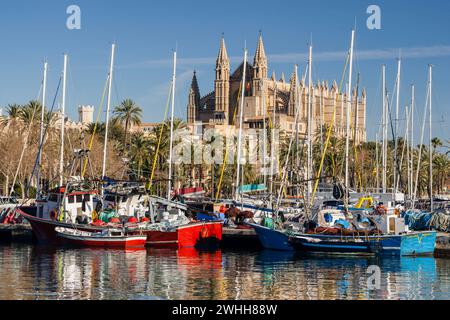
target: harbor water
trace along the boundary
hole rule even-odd
[[[95,249],[71,249],[25,244],[0,244],[0,299],[50,300],[63,299],[125,299],[129,300],[156,299],[210,299],[227,300],[242,299],[299,300],[322,299],[450,299],[450,260],[427,257],[408,258],[404,257],[382,257],[306,256],[298,254],[268,251],[230,251],[200,252],[193,249],[169,250],[158,250],[148,249],[127,251]],[[379,270],[379,281],[371,281],[374,270]]]

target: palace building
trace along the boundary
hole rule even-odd
[[[295,67],[288,83],[283,76],[277,81],[274,71],[268,78],[268,60],[266,55],[262,36],[260,34],[253,62],[247,62],[243,119],[244,129],[264,128],[264,120],[268,125],[273,118],[275,110],[275,126],[288,134],[296,132],[295,123],[295,109],[299,106],[298,129],[299,134],[306,137],[307,128],[309,89],[304,79],[300,79]],[[230,63],[224,39],[222,38],[216,63],[215,74],[214,91],[201,96],[196,73],[194,73],[188,99],[187,112],[187,124],[198,134],[208,128],[215,128],[222,131],[230,127],[239,125],[239,114],[238,110],[243,70],[243,62],[231,73]],[[346,93],[340,93],[335,80],[330,87],[327,82],[315,83],[312,87],[311,97],[312,103],[312,129],[314,134],[322,125],[331,124],[334,108],[336,108],[335,121],[335,130],[338,136],[345,137],[346,127],[347,97]],[[366,93],[363,88],[360,96],[356,87],[352,91],[351,123],[352,139],[355,135],[358,143],[366,141]]]

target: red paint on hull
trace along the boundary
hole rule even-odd
[[[152,247],[186,248],[197,246],[202,240],[209,241],[215,241],[220,242],[222,239],[222,229],[223,223],[219,221],[220,222],[192,223],[185,226],[178,227],[175,231],[168,232],[148,230],[142,233],[147,235],[147,244]]]
[[[123,248],[123,249],[127,248],[138,247],[144,247],[146,243],[146,239],[132,240],[126,240],[104,241],[98,241],[84,240],[66,239],[62,239],[70,244],[78,246],[87,247],[113,248],[119,248],[117,249]]]

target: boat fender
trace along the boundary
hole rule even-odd
[[[99,216],[98,218],[98,214],[96,210],[93,210],[92,213],[92,221],[94,221],[98,220]]]
[[[210,236],[208,228],[204,225],[203,224],[200,234],[200,238],[205,239],[209,237]]]
[[[378,207],[377,205],[376,211],[378,214],[383,215],[387,214],[387,208],[383,205],[379,205]]]

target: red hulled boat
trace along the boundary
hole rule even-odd
[[[213,221],[211,222],[194,222],[180,226],[178,226],[168,230],[142,230],[142,233],[147,235],[147,245],[154,247],[186,248],[193,247],[217,247],[222,239],[222,233],[223,221]]]
[[[61,228],[59,226],[56,230],[57,236],[63,240],[66,243],[73,245],[85,247],[119,248],[145,247],[147,237],[144,235],[126,235],[121,230],[109,229],[99,233],[93,232],[87,232],[69,228]]]

